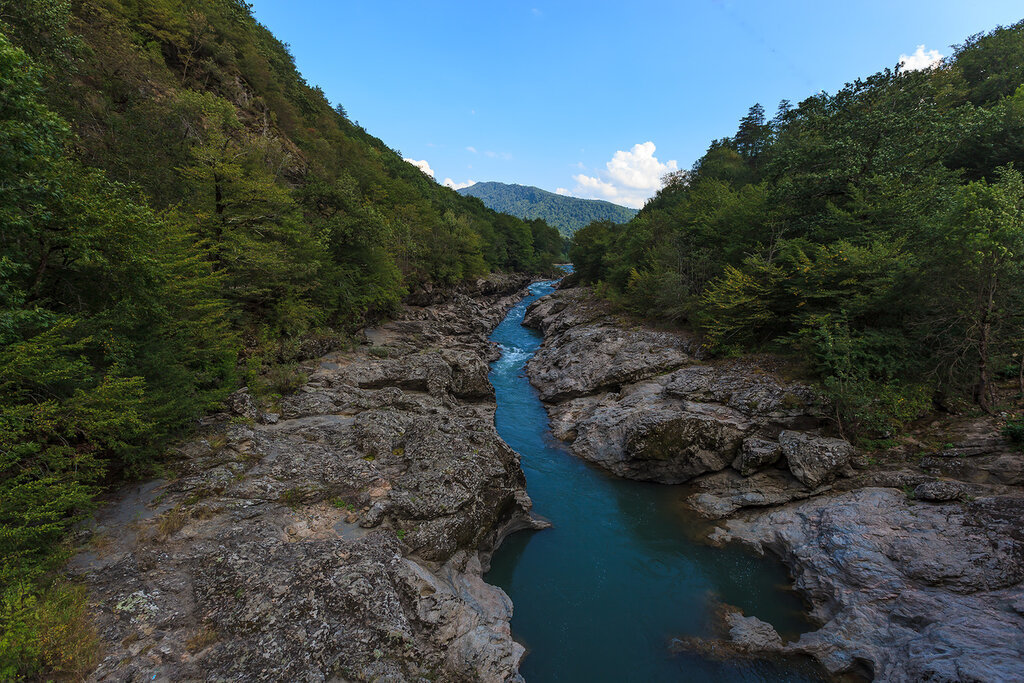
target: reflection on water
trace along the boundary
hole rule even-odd
[[[671,637],[682,635],[710,635],[711,608],[720,600],[774,624],[786,638],[808,629],[798,597],[787,588],[788,577],[781,564],[735,549],[716,549],[693,542],[684,525],[693,523],[680,505],[682,488],[617,479],[569,454],[550,434],[545,411],[522,368],[541,342],[538,334],[521,326],[527,305],[553,290],[553,282],[534,284],[529,297],[514,308],[490,338],[501,345],[503,356],[492,364],[490,377],[497,394],[496,424],[500,435],[520,454],[535,512],[553,522],[553,529],[512,535],[496,553],[486,580],[505,589],[516,605],[512,625],[515,637],[530,649],[521,669],[527,681],[815,681],[813,675],[768,663],[707,661],[695,656],[671,656],[667,648]]]

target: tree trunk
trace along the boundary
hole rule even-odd
[[[993,281],[988,289],[987,298],[983,306],[980,324],[980,335],[978,343],[979,358],[978,363],[978,383],[976,391],[976,399],[980,407],[987,413],[992,414],[992,404],[990,400],[991,382],[989,374],[989,361],[992,321],[992,315],[994,308],[994,296],[995,284]]]
[[[1021,352],[1019,359],[1019,366],[1018,383],[1019,393],[1024,395],[1024,352]]]

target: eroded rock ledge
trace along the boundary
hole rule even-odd
[[[494,430],[494,397],[487,379],[488,362],[496,353],[485,337],[523,293],[524,278],[484,280],[474,290],[446,298],[437,292],[420,293],[428,307],[408,307],[399,319],[366,333],[367,343],[353,351],[332,353],[309,366],[309,382],[295,394],[282,399],[279,413],[261,413],[244,391],[232,397],[230,413],[208,420],[206,436],[181,447],[182,475],[169,482],[154,482],[124,496],[100,513],[90,549],[75,558],[70,569],[87,583],[106,652],[92,680],[385,680],[516,681],[523,648],[510,637],[511,602],[503,592],[481,580],[492,551],[509,531],[535,526],[518,457]]]
[[[769,624],[726,610],[722,639],[679,639],[674,647],[722,657],[813,656],[831,673],[855,672],[882,681],[945,681],[1020,680],[1024,663],[1024,458],[985,420],[965,425],[942,449],[930,449],[924,444],[879,463],[868,459],[847,442],[828,433],[813,389],[781,376],[756,359],[705,362],[690,335],[649,328],[618,317],[583,288],[561,290],[532,304],[525,323],[544,332],[545,342],[526,369],[547,406],[555,435],[568,443],[573,453],[624,477],[688,485],[683,491],[689,505],[706,518],[723,520],[709,540],[716,543],[738,541],[782,557],[821,628],[786,644]]]

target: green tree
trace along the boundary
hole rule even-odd
[[[1024,293],[1024,180],[1013,167],[1003,167],[998,174],[998,181],[991,183],[983,180],[970,183],[959,190],[942,232],[934,242],[935,282],[942,285],[942,295],[935,300],[937,314],[932,322],[936,342],[945,352],[946,372],[950,375],[969,369],[968,375],[973,377],[973,394],[980,406],[988,412],[992,407],[991,389],[993,358],[1000,356],[1007,357],[1018,349],[1012,346],[1020,341],[1018,331],[1024,315],[1021,298]]]

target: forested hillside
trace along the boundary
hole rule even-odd
[[[625,223],[636,215],[636,210],[605,201],[583,199],[556,194],[536,187],[494,182],[481,182],[459,190],[459,194],[478,198],[489,208],[527,220],[540,219],[557,228],[562,235],[569,237],[577,230],[594,221],[609,221],[615,223]]]
[[[498,214],[437,184],[351,120],[297,73],[288,49],[252,18],[247,3],[228,0],[0,0],[0,558],[0,678],[69,673],[86,638],[73,627],[81,595],[50,580],[61,559],[66,530],[88,511],[97,492],[123,478],[147,473],[173,438],[244,382],[266,402],[302,380],[290,363],[340,340],[363,322],[391,313],[405,294],[427,283],[450,285],[495,269],[544,272],[561,252],[562,240],[552,227]]]
[[[770,120],[760,105],[753,106],[732,137],[714,141],[692,170],[677,172],[628,226],[596,223],[576,233],[571,255],[582,280],[601,283],[607,295],[641,315],[688,322],[704,331],[708,345],[721,353],[761,349],[792,353],[809,363],[829,393],[838,423],[848,434],[882,437],[934,407],[957,410],[973,400],[985,412],[997,409],[993,385],[999,378],[1024,383],[1024,58],[1024,22],[967,38],[943,64],[927,71],[884,71],[850,83],[838,92],[814,94],[794,107],[784,101]]]

